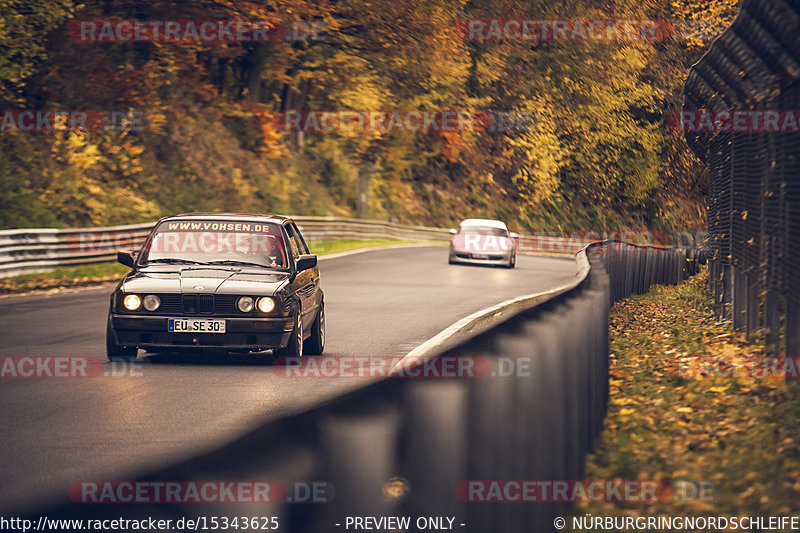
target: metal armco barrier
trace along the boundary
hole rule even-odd
[[[29,272],[45,271],[60,266],[72,266],[112,261],[116,259],[116,251],[122,249],[134,249],[141,246],[152,227],[152,223],[134,225],[96,228],[60,229],[34,229],[4,230],[0,231],[0,277],[4,277]]]
[[[757,121],[744,120],[745,127],[722,127],[703,130],[689,129],[684,133],[688,143],[710,169],[708,197],[709,275],[719,317],[732,321],[734,327],[751,337],[762,329],[766,334],[766,341],[773,355],[779,352],[781,324],[785,325],[784,343],[787,357],[800,355],[800,162],[800,134],[795,120],[786,121],[786,113],[795,115],[800,108],[800,46],[796,38],[800,17],[800,6],[795,2],[780,0],[743,0],[737,20],[720,35],[700,61],[691,69],[685,85],[685,112],[723,112],[761,118]],[[774,123],[767,122],[768,113],[773,115]]]
[[[29,272],[43,271],[60,266],[71,266],[114,261],[118,250],[137,249],[143,244],[155,222],[141,224],[107,227],[68,229],[29,229],[0,231],[0,277]],[[329,217],[309,217],[299,216],[294,218],[307,240],[356,239],[361,240],[380,239],[445,241],[449,233],[444,229],[404,225],[386,222]]]
[[[663,284],[673,284],[699,272],[697,262],[689,257],[689,252],[683,249],[643,247],[616,242],[607,242],[591,245],[588,249],[590,256],[599,256],[610,278],[612,303],[631,295],[646,293],[652,285]]]
[[[208,480],[265,480],[281,482],[288,492],[271,503],[228,503],[208,506],[149,504],[104,505],[71,503],[44,511],[48,517],[134,518],[150,516],[175,520],[185,516],[278,516],[281,531],[309,533],[344,531],[347,517],[381,516],[454,517],[454,529],[468,532],[507,531],[552,531],[554,518],[569,511],[569,502],[481,502],[467,489],[469,480],[581,480],[585,457],[602,428],[608,400],[608,327],[611,302],[645,290],[655,283],[676,283],[687,276],[685,251],[603,242],[592,245],[577,255],[581,273],[565,286],[520,300],[470,320],[455,344],[439,352],[430,351],[417,361],[419,365],[452,358],[488,361],[492,372],[448,378],[392,378],[380,380],[304,413],[267,424],[219,450],[140,477],[141,481]]]
[[[74,266],[114,261],[118,250],[138,249],[143,243],[155,222],[141,224],[106,227],[66,229],[21,229],[0,231],[0,278],[23,273],[47,271],[60,266]],[[448,229],[407,225],[380,221],[330,217],[294,216],[306,240],[316,241],[342,239],[375,240],[449,241]],[[519,251],[527,252],[575,254],[589,242],[562,232],[553,231],[519,235]]]

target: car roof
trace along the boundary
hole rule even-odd
[[[293,219],[282,215],[264,214],[242,213],[212,213],[197,212],[193,213],[184,213],[166,217],[160,220],[173,220],[177,219],[184,220],[217,220],[221,221],[234,220],[245,220],[255,222],[270,222],[282,224]]]
[[[506,224],[500,221],[491,219],[465,219],[460,223],[460,227],[488,227],[502,229],[507,230]]]

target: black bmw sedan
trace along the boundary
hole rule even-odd
[[[118,252],[118,261],[133,269],[118,284],[111,297],[107,326],[107,355],[110,360],[131,360],[136,358],[139,348],[155,351],[183,348],[210,348],[235,351],[259,351],[273,349],[277,355],[291,356],[314,355],[323,353],[325,338],[324,301],[316,255],[310,254],[306,242],[292,219],[282,216],[223,213],[192,213],[163,218],[158,222],[138,252]]]

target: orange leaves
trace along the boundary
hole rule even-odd
[[[603,436],[587,466],[586,478],[606,479],[644,472],[651,479],[666,479],[674,483],[711,483],[710,498],[675,498],[653,504],[629,504],[625,505],[581,504],[578,512],[598,514],[652,515],[657,513],[693,515],[711,512],[727,516],[794,512],[800,489],[800,439],[796,428],[800,426],[800,401],[793,389],[794,383],[777,386],[773,379],[677,375],[675,371],[696,361],[715,361],[722,370],[737,365],[746,369],[758,368],[764,357],[761,345],[750,345],[715,319],[706,287],[707,275],[703,273],[677,287],[656,287],[647,294],[615,303],[611,316],[610,406]]]
[[[453,131],[444,131],[439,134],[442,140],[441,154],[450,162],[455,162],[460,158],[458,157],[467,144],[461,132]]]
[[[260,105],[255,105],[252,112],[255,129],[259,140],[256,150],[259,154],[268,159],[276,159],[282,156],[286,153],[283,141],[284,132],[279,129],[278,122],[275,115],[268,110],[266,106]]]

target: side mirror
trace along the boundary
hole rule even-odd
[[[304,254],[299,256],[296,260],[296,271],[300,272],[317,266],[317,256],[313,254]]]
[[[135,257],[133,253],[129,251],[117,251],[117,261],[122,264],[133,269],[135,261]]]
[[[455,229],[449,229],[449,233],[450,235],[454,235],[457,234],[457,230]]]
[[[509,234],[509,238],[513,239],[517,239],[519,238],[519,234],[514,232],[510,232]]]

